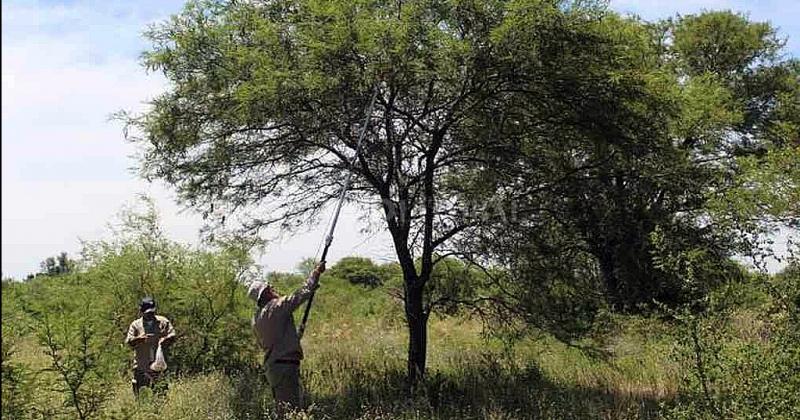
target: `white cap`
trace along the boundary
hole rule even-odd
[[[258,303],[262,293],[269,287],[266,283],[259,281],[254,281],[249,285],[248,290],[248,297]]]

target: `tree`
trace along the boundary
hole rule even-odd
[[[40,274],[53,276],[56,275],[67,274],[73,271],[75,267],[75,261],[69,258],[66,252],[62,252],[56,257],[49,257],[40,263]]]
[[[652,24],[610,16],[596,25],[604,46],[583,59],[583,68],[561,63],[563,78],[570,82],[562,91],[557,123],[551,133],[542,133],[539,127],[549,127],[546,114],[529,112],[518,122],[525,127],[517,154],[502,155],[495,168],[482,168],[464,180],[476,179],[468,191],[485,202],[491,197],[516,204],[516,219],[510,224],[502,220],[474,237],[461,248],[472,251],[484,249],[483,255],[512,269],[517,286],[528,283],[524,290],[548,288],[547,284],[560,284],[560,293],[567,289],[582,302],[589,296],[580,290],[603,293],[608,304],[619,310],[637,310],[655,300],[673,304],[691,298],[679,277],[654,267],[651,237],[658,228],[669,232],[673,245],[686,250],[700,247],[718,264],[702,280],[715,282],[717,270],[728,265],[725,260],[734,253],[753,253],[758,245],[752,240],[778,223],[796,221],[798,165],[800,78],[797,61],[780,58],[782,43],[768,24],[750,22],[742,15],[729,12],[710,12]],[[537,136],[549,136],[553,146],[542,148]],[[534,310],[552,307],[539,301],[526,306]],[[538,188],[549,179],[559,181],[555,188]],[[518,69],[536,61],[520,56]],[[524,89],[520,102],[531,92],[540,91]],[[515,175],[507,170],[512,166],[521,168]],[[509,296],[529,295],[517,290]],[[609,81],[602,74],[615,74]],[[608,83],[593,89],[591,84]]]
[[[318,263],[319,262],[316,258],[310,257],[306,257],[301,260],[297,265],[296,263],[295,271],[302,275],[304,277],[308,277],[312,272]]]
[[[49,257],[40,263],[40,274],[53,275],[57,274],[57,267],[56,262],[54,257]]]
[[[342,258],[330,269],[329,274],[334,277],[345,279],[353,284],[360,284],[366,286],[375,287],[380,285],[386,281],[382,276],[381,268],[368,258],[362,257],[355,257],[351,256]]]
[[[140,167],[146,179],[162,179],[175,186],[183,203],[204,213],[215,227],[225,223],[225,216],[237,215],[245,233],[256,234],[273,225],[290,230],[317,218],[328,203],[335,199],[347,170],[356,176],[347,199],[382,211],[403,273],[405,314],[409,330],[408,375],[413,384],[425,371],[428,317],[432,308],[423,298],[436,262],[435,252],[475,224],[458,222],[454,214],[460,189],[451,181],[468,167],[483,164],[497,142],[492,133],[484,131],[482,123],[498,117],[520,78],[538,79],[537,73],[519,74],[515,54],[533,55],[539,47],[553,54],[572,54],[571,48],[587,52],[592,49],[591,22],[601,15],[599,9],[558,1],[512,2],[479,1],[466,3],[424,0],[403,2],[298,1],[250,2],[197,1],[188,3],[183,12],[147,31],[154,47],[143,56],[146,68],[162,72],[171,83],[169,91],[158,97],[144,115],[123,117],[140,135],[129,136],[144,149]],[[379,91],[364,147],[358,153],[356,167],[347,164],[356,147],[356,137],[373,89]],[[559,86],[547,86],[554,95]],[[547,104],[550,96],[535,102]],[[559,71],[549,65],[542,70]]]

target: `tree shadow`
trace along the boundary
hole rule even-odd
[[[572,419],[621,418],[654,419],[659,417],[659,399],[648,393],[639,394],[587,387],[578,387],[555,383],[544,377],[535,365],[520,368],[488,363],[478,363],[445,370],[430,370],[422,385],[411,391],[407,385],[405,372],[397,369],[356,373],[338,384],[339,392],[319,391],[313,385],[307,392],[308,412],[315,418],[344,419],[396,419],[400,418],[423,419],[539,419],[568,418]],[[269,418],[273,407],[269,387],[262,378],[251,378],[236,388],[234,412],[239,419],[258,419]],[[343,378],[331,372],[306,372],[303,378],[314,384],[327,378],[335,381]],[[343,363],[339,369],[353,369],[348,363]],[[261,391],[254,391],[253,385],[257,384]]]

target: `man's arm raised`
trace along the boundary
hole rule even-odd
[[[325,270],[325,263],[323,262],[316,266],[304,284],[296,291],[284,299],[284,303],[290,311],[293,311],[309,298],[315,289],[316,290],[319,286],[319,277]]]

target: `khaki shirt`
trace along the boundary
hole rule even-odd
[[[261,348],[266,352],[266,362],[270,363],[279,360],[303,360],[303,354],[293,317],[293,311],[309,298],[312,293],[318,286],[318,281],[310,276],[303,286],[290,295],[272,299],[262,307],[257,308],[252,322],[255,334]]]
[[[165,317],[156,314],[154,321],[150,324],[140,317],[132,322],[129,327],[125,342],[127,344],[136,337],[149,333],[153,333],[154,337],[152,339],[138,343],[134,348],[134,352],[133,369],[148,369],[151,363],[155,360],[155,356],[158,345],[159,339],[166,336],[172,335],[176,332],[170,321]]]

